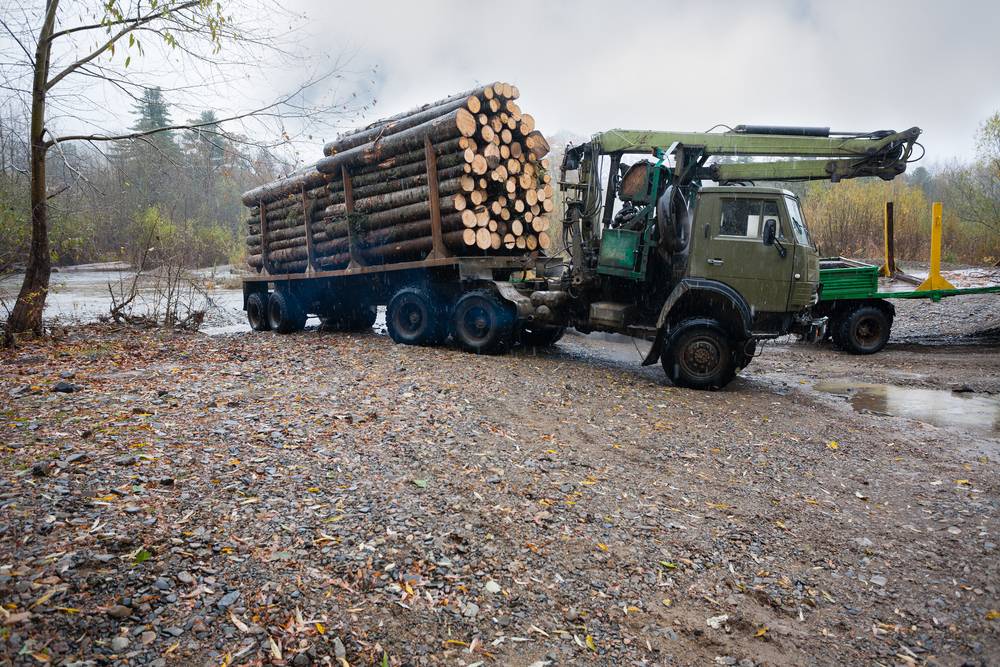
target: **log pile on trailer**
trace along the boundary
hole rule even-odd
[[[464,256],[542,253],[551,246],[549,215],[553,209],[551,176],[547,173],[549,144],[535,127],[533,117],[519,108],[517,86],[499,82],[470,90],[376,122],[364,128],[347,133],[324,145],[324,157],[311,166],[243,194],[243,203],[251,209],[247,223],[248,264],[253,268],[275,274],[338,269],[423,259],[433,256]]]

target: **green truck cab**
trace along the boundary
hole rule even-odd
[[[577,181],[561,180],[563,190],[582,192],[585,196],[565,202],[573,257],[570,270],[560,277],[558,287],[569,295],[549,319],[586,333],[592,331],[614,332],[653,341],[644,363],[661,362],[667,375],[679,386],[708,389],[724,387],[754,357],[757,341],[790,333],[821,336],[824,322],[811,317],[808,309],[817,302],[818,258],[795,195],[776,188],[731,186],[678,188],[672,184],[672,167],[645,159],[626,167],[613,163],[602,217],[598,217],[588,199],[587,164],[570,154],[564,166],[577,170]]]
[[[783,327],[765,325],[764,321],[770,318],[787,319],[792,313],[800,313],[816,303],[819,276],[817,251],[811,240],[796,196],[789,192],[770,188],[730,187],[702,188],[695,213],[697,230],[699,225],[703,233],[693,235],[687,273],[692,277],[718,281],[731,287],[744,297],[760,325],[759,330],[775,330]]]

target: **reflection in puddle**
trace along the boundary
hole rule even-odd
[[[945,390],[913,388],[879,384],[854,384],[846,382],[831,381],[815,383],[814,390],[846,397],[855,411],[904,417],[940,426],[959,426],[987,432],[1000,433],[1000,397],[970,393],[958,393]]]

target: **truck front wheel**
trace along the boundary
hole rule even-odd
[[[446,339],[446,324],[439,305],[429,290],[421,287],[406,287],[399,290],[390,301],[387,308],[386,322],[389,335],[397,343],[413,345],[428,345],[439,344]]]
[[[660,358],[665,372],[675,385],[695,389],[718,389],[727,385],[735,377],[736,370],[731,339],[719,323],[711,319],[689,319],[681,322],[672,334],[669,343]]]
[[[858,307],[842,316],[839,333],[835,337],[837,344],[845,350],[854,354],[864,355],[877,353],[884,348],[888,341],[891,328],[891,319],[883,309],[873,305],[866,305]]]

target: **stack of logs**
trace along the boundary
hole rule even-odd
[[[498,82],[440,100],[345,134],[324,146],[325,157],[314,165],[244,194],[242,200],[251,209],[247,223],[248,264],[255,269],[278,273],[328,270],[412,260],[443,255],[497,255],[544,251],[550,247],[549,218],[553,205],[547,141],[536,128],[532,115],[520,111],[516,86]],[[440,219],[440,234],[435,234],[433,219]]]

